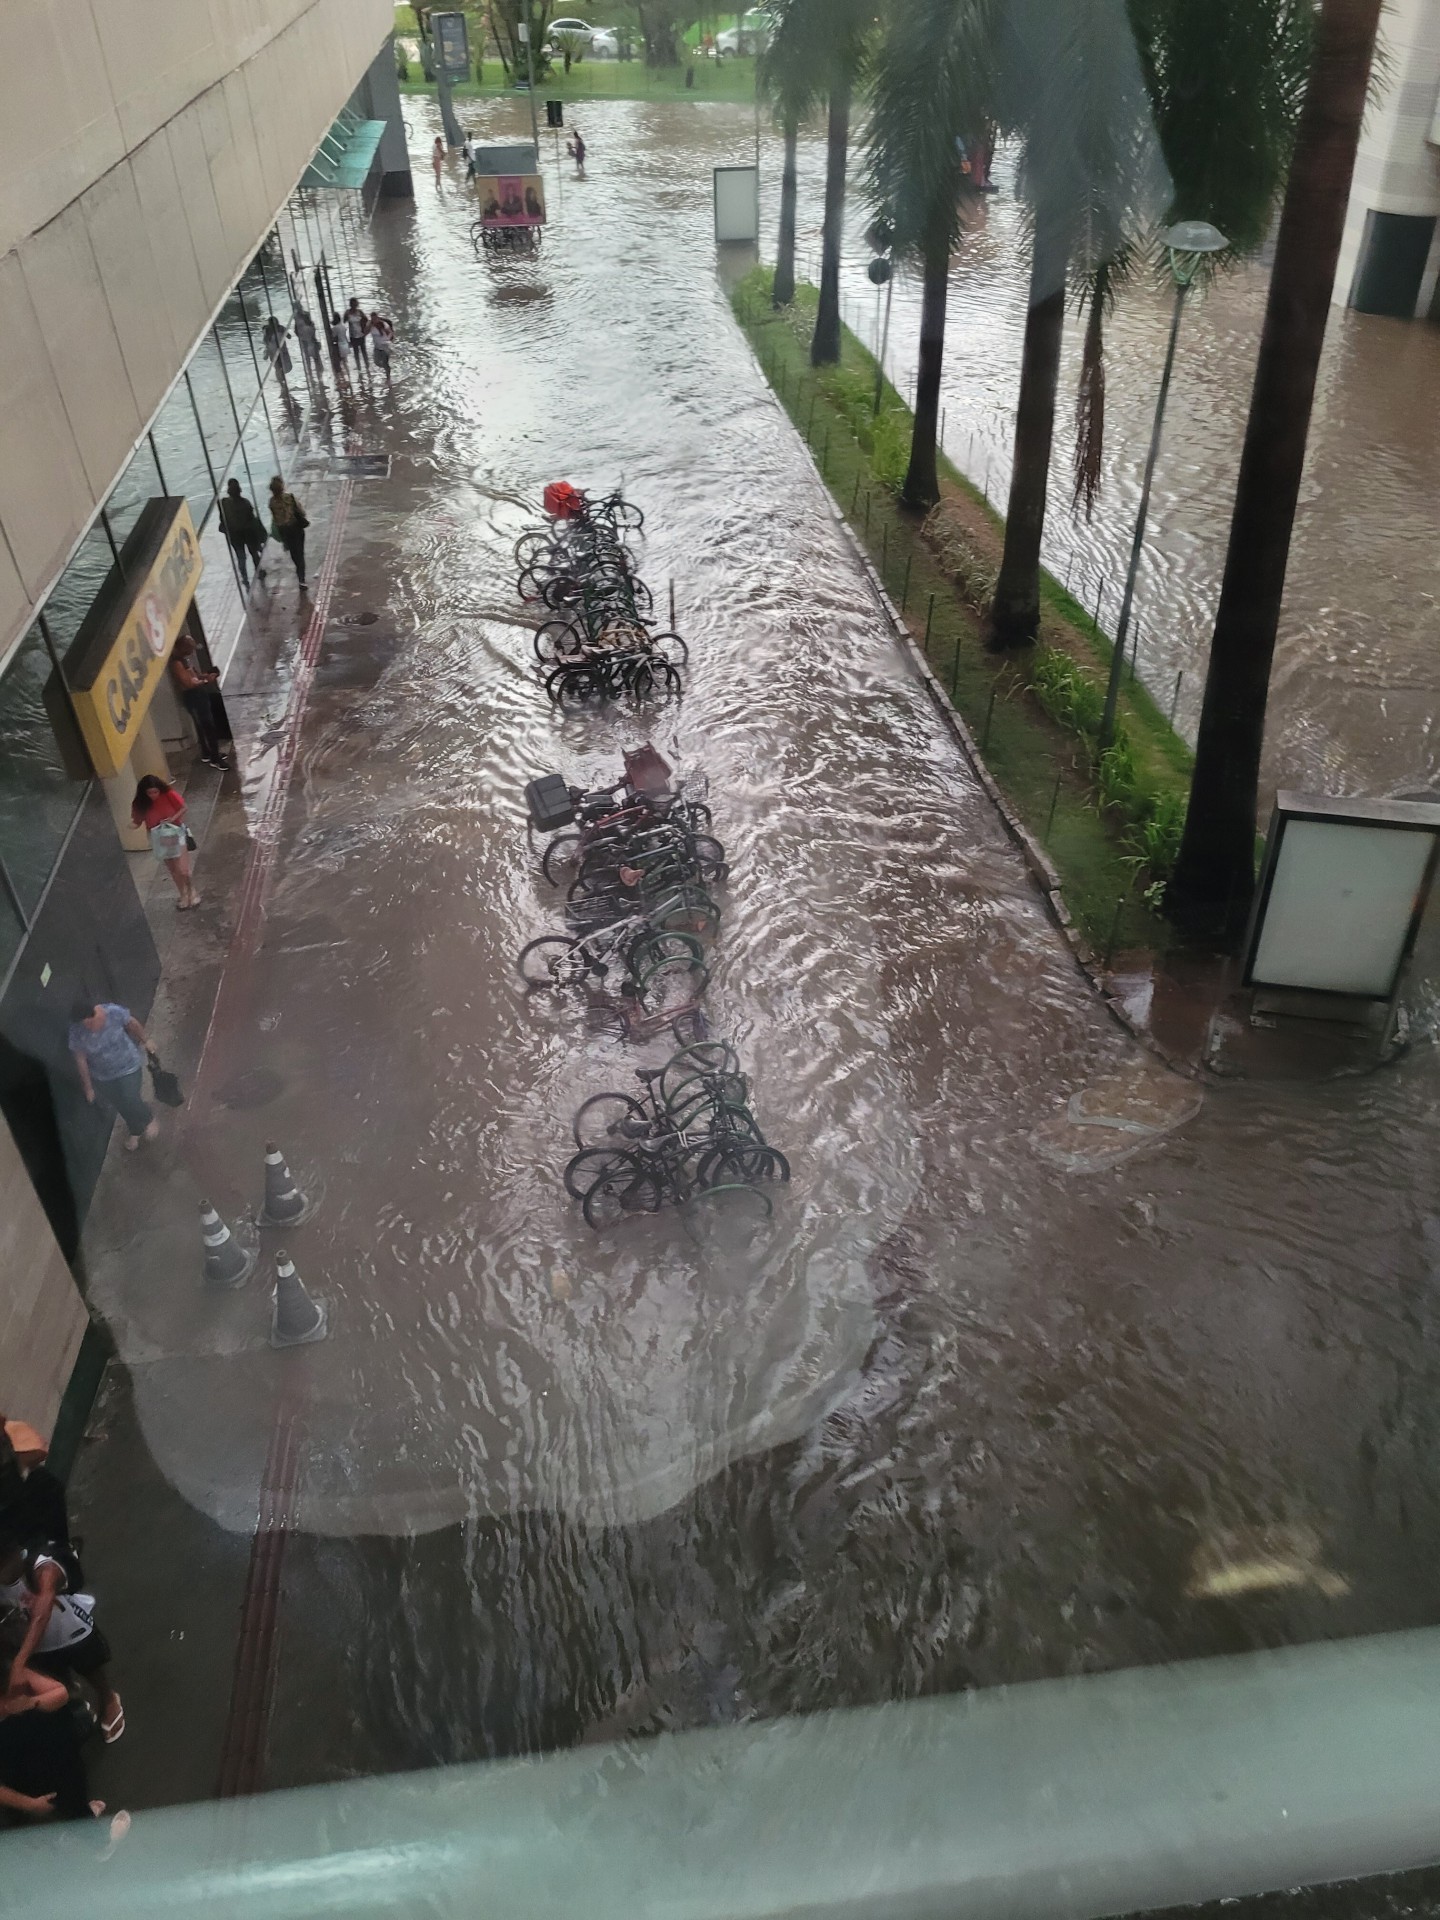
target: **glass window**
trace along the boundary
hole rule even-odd
[[[44,613],[57,654],[62,658],[74,639],[95,598],[115,565],[115,555],[103,526],[97,518],[85,536],[44,604]]]
[[[281,470],[280,458],[271,430],[268,412],[262,395],[262,403],[257,405],[247,424],[244,440],[244,455],[258,492],[255,496],[255,504],[268,525],[268,515],[265,503],[270,477]]]
[[[152,425],[152,433],[169,494],[175,496],[184,495],[189,501],[192,517],[198,530],[212,505],[213,496],[206,450],[201,440],[188,388],[183,376]]]
[[[53,664],[38,624],[33,627],[0,677],[0,860],[26,914],[33,913],[89,784],[70,775],[63,763],[45,703],[47,685],[52,699],[65,698],[57,683],[52,684]],[[4,933],[0,928],[0,968],[5,964]]]
[[[201,340],[190,363],[188,374],[205,441],[216,477],[223,475],[230,461],[239,434],[220,348],[213,334],[207,333]]]
[[[4,979],[22,943],[24,932],[2,878],[0,878],[0,980]]]
[[[237,289],[229,296],[216,319],[215,330],[219,340],[236,408],[243,423],[258,393],[259,378],[241,295]]]
[[[150,499],[164,494],[165,490],[147,437],[137,449],[124,472],[116,483],[106,504],[106,512],[117,546],[121,548],[136,524],[143,508]]]

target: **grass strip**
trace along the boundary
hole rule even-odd
[[[877,361],[847,327],[839,366],[813,369],[808,350],[819,295],[803,285],[790,309],[772,307],[770,270],[757,269],[732,288],[732,304],[772,388],[815,455],[821,473],[1019,818],[1042,844],[1060,875],[1070,912],[1095,951],[1166,947],[1173,937],[1158,911],[1159,890],[1175,853],[1189,785],[1190,754],[1138,679],[1122,688],[1118,747],[1114,755],[1098,756],[1094,738],[1112,647],[1091,614],[1049,574],[1043,574],[1041,643],[1017,654],[993,654],[983,646],[983,604],[999,566],[1004,519],[948,459],[941,458],[942,507],[926,522],[898,502],[914,415],[888,380],[883,381],[879,417],[872,412]]]

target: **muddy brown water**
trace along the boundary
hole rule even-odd
[[[476,262],[455,183],[377,222],[376,267],[403,341],[393,388],[356,412],[366,443],[394,453],[391,480],[356,486],[328,646],[311,696],[264,934],[192,1152],[113,1207],[95,1265],[153,1453],[187,1498],[237,1532],[249,1528],[283,1382],[304,1404],[266,1777],[273,1785],[1418,1623],[1440,1606],[1433,1115],[1437,1086],[1427,965],[1415,990],[1417,1045],[1390,1071],[1334,1081],[1220,1085],[1190,1122],[1105,1172],[1071,1173],[1035,1143],[1077,1093],[1156,1069],[1106,1015],[1054,933],[1000,825],[880,621],[801,446],[761,380],[718,286],[708,207],[710,167],[745,155],[744,114],[635,103],[585,111],[591,178],[567,182],[538,257]],[[513,953],[557,917],[528,850],[519,789],[539,769],[601,779],[647,734],[682,769],[704,768],[733,867],[709,1007],[754,1076],[757,1113],[796,1171],[760,1272],[697,1251],[668,1216],[596,1238],[559,1191],[569,1115],[584,1094],[624,1082],[634,1057],[517,992]],[[694,659],[686,699],[649,720],[552,717],[527,667],[509,552],[550,478],[624,488],[649,515],[643,567],[660,593],[673,577]],[[218,1301],[192,1288],[195,1164],[244,1166],[270,1134],[323,1202],[291,1250],[333,1315],[326,1344],[276,1359],[256,1291]],[[510,102],[471,108],[485,132],[518,131]],[[417,151],[432,129],[412,102]]]

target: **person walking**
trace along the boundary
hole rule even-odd
[[[574,131],[572,150],[576,165],[577,177],[585,177],[585,169],[587,148],[580,130],[576,127]]]
[[[158,1136],[158,1121],[140,1095],[147,1040],[143,1027],[126,1008],[114,1003],[96,1003],[80,997],[73,1006],[68,1042],[87,1104],[101,1102],[124,1120],[128,1130],[126,1149],[135,1152],[143,1141]]]
[[[178,910],[191,910],[200,904],[191,879],[190,836],[185,821],[185,802],[182,795],[169,783],[155,775],[146,775],[139,781],[132,806],[132,822],[147,829],[153,856],[167,867],[179,895]]]
[[[243,493],[238,479],[232,477],[227,483],[226,490],[219,503],[219,516],[222,529],[234,555],[243,585],[248,589],[249,583],[247,556],[253,561],[257,580],[264,581],[265,571],[261,559],[266,538],[265,528],[252,501]]]
[[[305,534],[309,521],[298,501],[285,487],[279,475],[272,477],[269,487],[269,499],[272,533],[285,549],[295,566],[301,593],[306,592]]]
[[[367,342],[370,326],[369,318],[361,307],[357,297],[352,296],[345,315],[345,322],[349,347],[356,364],[357,375],[362,365],[368,368],[369,356]]]
[[[227,772],[230,764],[221,747],[221,709],[217,693],[219,676],[217,671],[202,671],[195,641],[188,633],[182,633],[176,641],[170,664],[170,671],[179,689],[181,698],[195,727],[203,763]]]
[[[446,151],[443,137],[436,135],[432,152],[432,162],[437,188],[441,186]]]
[[[387,382],[391,381],[391,357],[395,334],[393,324],[381,314],[372,313],[369,318],[370,335],[372,339],[375,364],[385,373]]]
[[[327,327],[327,333],[332,369],[338,388],[349,391],[349,380],[345,357],[348,341],[346,324],[340,315],[332,312]]]
[[[277,372],[282,388],[286,383],[286,377],[292,369],[293,363],[288,349],[286,330],[278,317],[272,313],[268,318],[263,329],[263,339],[267,357]]]
[[[318,329],[307,309],[296,309],[295,331],[307,372],[314,381],[323,383],[323,370]]]

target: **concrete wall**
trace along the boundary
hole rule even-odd
[[[0,1120],[0,1415],[26,1419],[48,1438],[87,1326],[86,1310],[7,1127]]]
[[[1380,57],[1357,157],[1341,257],[1335,282],[1334,299],[1343,305],[1352,301],[1368,217],[1372,212],[1430,216],[1440,214],[1440,151],[1430,140],[1440,94],[1440,0],[1387,0],[1380,22]],[[1421,288],[1416,311],[1425,312],[1433,296],[1440,259],[1440,243],[1437,239]]]
[[[17,640],[201,334],[393,25],[392,0],[0,0],[0,373],[0,663]]]

